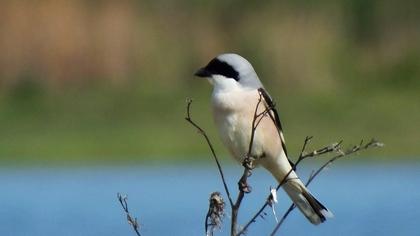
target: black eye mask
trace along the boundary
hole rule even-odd
[[[206,66],[200,70],[202,72],[203,76],[204,74],[208,76],[211,75],[220,75],[224,76],[228,78],[231,78],[237,81],[239,80],[239,74],[232,66],[225,62],[218,60],[220,59],[214,58],[216,59],[211,60]]]

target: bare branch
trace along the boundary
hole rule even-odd
[[[120,193],[117,193],[117,197],[123,209],[126,214],[128,223],[131,225],[137,236],[141,236],[140,232],[139,231],[139,225],[137,219],[137,218],[131,216],[128,209],[127,196],[127,195],[122,196]]]
[[[324,164],[316,171],[312,174],[308,180],[307,185],[308,185],[312,182],[314,178],[316,178],[319,173],[323,171],[326,167],[338,159],[342,158],[342,157],[350,155],[371,148],[382,147],[385,145],[384,144],[372,138],[367,144],[363,145],[363,140],[361,140],[360,144],[353,147],[344,152],[340,150],[339,151],[340,154],[334,157],[329,160]]]
[[[232,206],[234,205],[233,201],[231,197],[229,189],[226,182],[222,168],[218,158],[216,154],[212,144],[205,131],[197,124],[191,119],[190,111],[192,102],[192,99],[187,98],[187,113],[185,119],[188,122],[195,127],[200,134],[204,137],[212,153],[212,155],[217,165],[218,170],[222,180],[224,187],[226,193],[230,204]]]
[[[316,171],[311,173],[311,174],[306,184],[307,187],[324,169],[335,161],[341,158],[370,148],[378,147],[382,147],[385,145],[384,144],[374,139],[371,139],[371,141],[363,146],[363,140],[361,140],[360,144],[354,146],[346,151],[344,151],[338,150],[339,154],[333,157],[327,161]],[[285,213],[282,218],[278,223],[271,234],[270,233],[271,236],[275,235],[288,215],[294,210],[295,206],[296,205],[292,204],[291,205]]]
[[[311,174],[306,185],[309,185],[317,175],[329,165],[333,162],[340,158],[354,153],[363,150],[373,147],[382,147],[383,144],[372,139],[368,144],[362,146],[363,142],[358,145],[353,147],[344,153],[341,149],[341,145],[343,141],[331,144],[308,153],[306,153],[306,149],[313,137],[308,135],[305,139],[301,152],[297,161],[295,164],[295,168],[304,160],[308,158],[313,158],[321,156],[330,153],[334,152],[339,154],[329,160],[316,171]],[[267,206],[269,206],[269,202],[270,194],[262,206],[247,223],[243,228],[238,234],[239,235],[244,234],[250,225],[262,214]],[[277,225],[281,225],[285,219],[290,213],[294,208],[294,206],[290,206],[286,212],[280,220]],[[291,169],[287,174],[277,186],[277,191],[286,181],[288,176],[292,171]]]
[[[311,140],[312,140],[313,136],[307,136],[305,139],[301,152],[295,166],[305,159],[308,158],[320,156],[327,153],[336,152],[340,150],[342,142],[344,142],[342,140],[337,143],[333,143],[324,147],[321,148],[308,153],[305,152],[307,146]]]
[[[280,190],[278,189],[287,181],[288,177],[293,170],[297,168],[297,167],[301,162],[307,158],[311,157],[315,157],[319,156],[324,155],[331,152],[340,150],[340,146],[342,142],[334,143],[318,149],[308,153],[306,153],[306,149],[313,137],[311,136],[307,136],[304,141],[299,157],[294,166],[294,169],[291,169],[279,183],[276,188],[276,190]],[[269,206],[270,202],[271,193],[270,193],[265,202],[253,216],[245,225],[237,235],[240,235],[245,233],[251,224],[255,222],[257,218],[263,214],[267,206]],[[281,219],[279,222],[283,221]]]

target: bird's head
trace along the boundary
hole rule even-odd
[[[262,87],[261,83],[254,69],[250,63],[244,58],[236,54],[229,53],[227,54],[222,54],[218,56],[213,59],[204,67],[199,69],[195,74],[197,76],[202,78],[206,78],[213,84],[215,89],[225,90],[242,89],[257,89]]]

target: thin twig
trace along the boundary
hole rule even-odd
[[[382,147],[384,144],[375,140],[376,139],[371,139],[371,141],[363,146],[363,140],[361,140],[360,144],[356,145],[344,152],[340,150],[338,150],[339,154],[333,157],[327,161],[316,171],[312,173],[311,174],[306,184],[307,187],[324,169],[335,161],[343,157],[371,148],[378,147]],[[281,226],[284,221],[290,213],[294,210],[295,206],[295,204],[291,204],[291,205],[285,213],[282,218],[277,224],[273,231],[273,232],[269,235],[274,236]]]
[[[234,204],[233,201],[231,197],[229,189],[226,182],[222,168],[214,149],[212,144],[205,131],[197,124],[191,119],[190,110],[191,105],[192,103],[192,99],[187,99],[187,115],[185,118],[185,120],[195,127],[198,131],[205,139],[212,153],[212,155],[217,165],[218,170],[222,180],[224,188],[228,198],[231,208]]]
[[[137,236],[141,236],[140,232],[139,231],[139,225],[137,219],[137,218],[131,216],[128,209],[127,196],[127,195],[122,196],[120,193],[117,193],[117,197],[123,209],[126,214],[128,223],[131,225]]]

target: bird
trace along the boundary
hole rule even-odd
[[[213,86],[211,102],[213,118],[219,132],[220,138],[232,156],[241,164],[248,155],[252,131],[254,135],[250,154],[256,166],[261,166],[270,172],[279,183],[283,181],[282,187],[296,206],[312,224],[317,225],[332,217],[332,213],[312,195],[294,170],[293,162],[288,157],[281,123],[277,110],[271,97],[264,87],[250,62],[240,55],[232,53],[224,53],[215,57],[205,66],[197,70],[194,75],[199,78],[206,78]],[[253,131],[252,124],[255,115],[266,111],[257,128]],[[257,105],[261,103],[265,104],[257,109]]]

